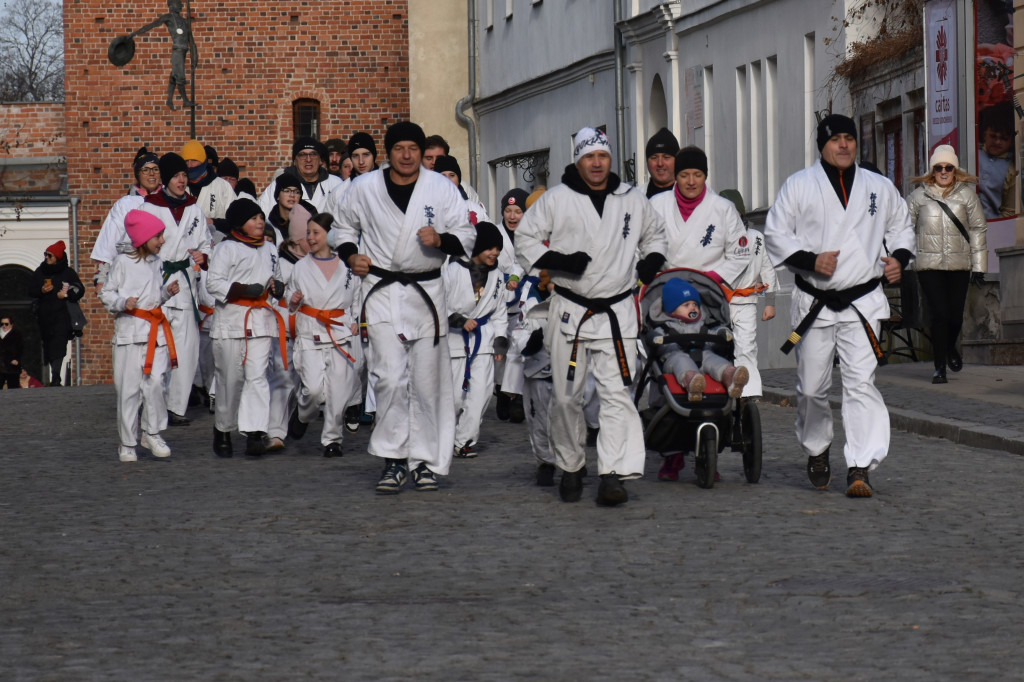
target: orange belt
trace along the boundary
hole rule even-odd
[[[146,375],[151,374],[153,362],[157,345],[159,328],[163,327],[170,358],[170,365],[173,370],[178,367],[176,350],[170,325],[161,308],[152,309],[141,309],[125,310],[124,313],[144,320],[150,323],[147,352],[143,370]]]
[[[215,312],[215,308],[210,306],[198,305],[198,311],[204,314],[204,316],[199,325],[201,329],[209,317],[211,315]]]
[[[723,286],[723,290],[726,294],[727,300],[730,301],[734,297],[755,295],[767,290],[770,286],[762,283],[754,286],[737,289],[728,289]]]
[[[289,312],[288,325],[288,330],[290,338],[294,341],[297,335],[296,326],[296,314]],[[288,309],[289,307],[287,303],[284,299],[278,300],[278,307]]]
[[[338,318],[342,317],[345,313],[345,309],[318,309],[303,305],[298,308],[298,312],[314,318],[320,322],[326,327],[328,335],[335,348],[349,360],[355,364],[356,360],[340,346],[333,336],[332,327],[344,325]]]
[[[276,318],[278,324],[279,334],[279,341],[283,364],[283,369],[288,370],[287,347],[287,333],[285,323],[282,316],[274,308],[268,301],[268,292],[265,291],[260,297],[255,299],[238,299],[229,303],[244,306],[248,308],[243,321],[243,333],[247,332],[248,323],[249,317],[253,310],[259,308],[263,308],[269,310]],[[247,347],[249,335],[245,333],[246,346],[246,350],[243,356],[242,364],[244,367],[247,357]]]

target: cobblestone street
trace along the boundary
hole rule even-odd
[[[0,680],[592,680],[1021,680],[1022,672],[1020,489],[1024,458],[895,431],[890,457],[872,477],[876,498],[846,499],[839,443],[833,447],[834,489],[821,494],[809,488],[793,434],[794,409],[762,404],[765,470],[758,486],[744,483],[739,455],[726,451],[719,458],[723,480],[710,490],[697,488],[689,459],[679,484],[655,481],[659,458],[651,452],[646,479],[629,483],[630,503],[612,510],[595,506],[596,476],[589,477],[581,504],[562,504],[555,488],[536,488],[525,426],[487,420],[480,458],[456,461],[439,492],[376,496],[373,490],[381,465],[365,453],[366,429],[347,439],[344,459],[321,458],[317,425],[280,455],[220,460],[210,453],[212,414],[193,409],[194,424],[164,433],[175,454],[167,462],[139,448],[139,463],[119,463],[111,386],[0,392],[3,550],[0,556]]]

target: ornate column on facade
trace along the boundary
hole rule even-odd
[[[664,59],[668,62],[668,78],[665,84],[666,92],[666,101],[668,109],[668,126],[678,137],[683,138],[680,88],[681,84],[679,69],[678,38],[674,30],[675,12],[680,11],[680,4],[676,3],[664,3],[658,6],[656,12],[660,13],[659,19],[665,31],[666,43],[666,50],[663,54]]]

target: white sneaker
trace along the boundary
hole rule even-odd
[[[118,451],[119,460],[122,462],[133,462],[137,461],[137,455],[134,447],[128,446],[119,446]]]
[[[171,449],[161,436],[157,434],[153,434],[143,433],[141,440],[141,445],[150,450],[155,457],[164,458],[171,456]]]

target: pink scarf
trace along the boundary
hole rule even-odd
[[[677,184],[674,188],[674,193],[681,216],[686,221],[701,202],[706,194],[707,189],[706,184],[702,189],[701,193],[694,199],[688,199],[682,195]]]

